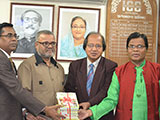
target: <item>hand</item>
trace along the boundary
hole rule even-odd
[[[80,109],[78,112],[78,118],[81,120],[83,120],[91,116],[92,116],[92,112],[93,111],[89,110]]]
[[[39,120],[46,120],[46,119],[40,116],[35,117]]]
[[[55,120],[60,120],[60,118],[64,118],[66,117],[62,115],[57,113],[58,108],[62,107],[60,106],[62,105],[56,105],[52,106],[46,106],[44,110],[44,112],[47,114],[45,115]]]
[[[81,103],[80,102],[79,107],[81,107],[86,110],[92,105],[88,102],[82,102],[84,103]]]
[[[34,116],[30,113],[29,112],[26,118],[26,120],[46,120],[46,119],[40,116],[34,117],[36,116]]]
[[[40,120],[38,118],[31,114],[32,113],[27,112],[26,119],[27,120]]]
[[[26,119],[27,120],[38,120],[35,116],[28,112],[27,111],[25,108],[24,110],[21,111],[23,111],[23,115]]]

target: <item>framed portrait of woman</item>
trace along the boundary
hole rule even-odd
[[[35,37],[37,32],[44,29],[47,30],[53,31],[54,12],[54,6],[52,5],[33,4],[20,3],[11,3],[11,10],[10,21],[14,26],[14,28],[18,36],[19,36],[18,41],[18,45],[16,51],[10,55],[14,58],[20,59],[27,58],[29,57],[35,53],[35,47],[34,43],[35,43],[36,39]]]
[[[100,21],[100,9],[96,8],[87,8],[75,7],[71,7],[59,6],[58,11],[57,38],[57,42],[56,59],[59,61],[71,61],[79,59],[86,57],[86,54],[83,48],[83,43],[85,38],[89,32],[93,31],[97,32],[99,31]]]

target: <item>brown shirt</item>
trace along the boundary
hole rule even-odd
[[[56,92],[63,91],[64,87],[63,85],[64,81],[64,71],[63,67],[59,64],[52,58],[50,66],[47,66],[45,63],[38,54],[36,54],[27,59],[22,62],[18,69],[18,74],[19,78],[22,83],[23,87],[28,89],[28,90],[32,92],[33,95],[46,105],[53,105],[57,103],[56,96]]]

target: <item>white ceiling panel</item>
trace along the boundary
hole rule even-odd
[[[75,3],[88,4],[96,4],[105,5],[107,0],[26,0],[29,1],[47,1],[56,2],[69,3]],[[25,0],[9,0],[12,1],[27,1]]]

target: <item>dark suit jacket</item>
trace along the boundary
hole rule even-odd
[[[11,63],[5,54],[0,50],[0,120],[22,120],[22,106],[26,107],[32,114],[37,115],[40,113],[45,106],[45,105],[33,97],[32,94],[25,89],[23,89],[20,82],[16,77],[16,75],[12,68]]]
[[[33,37],[30,39],[30,43],[27,38],[23,37],[25,38],[21,38],[23,39],[18,40],[18,44],[17,48],[15,52],[18,53],[35,53],[36,52],[35,47],[35,41],[36,41],[35,37]]]
[[[68,79],[65,86],[65,91],[68,92],[76,92],[76,93],[78,100],[79,103],[84,102],[90,102],[91,106],[92,106],[101,102],[103,98],[107,96],[107,92],[110,84],[111,83],[112,75],[117,65],[116,63],[103,57],[102,57],[99,62],[99,63],[95,72],[94,78],[92,84],[90,95],[91,96],[88,96],[86,88],[87,78],[87,58],[82,59],[75,61],[73,61],[70,65],[69,70]],[[103,120],[112,120],[113,118],[113,113],[111,112],[104,117],[100,119]]]

